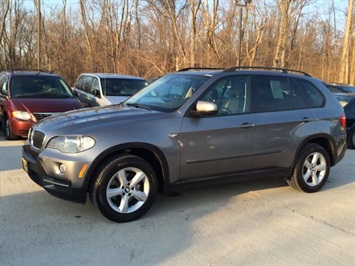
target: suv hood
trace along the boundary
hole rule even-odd
[[[34,112],[44,112],[48,113],[55,112],[63,112],[81,108],[76,98],[50,99],[51,98],[42,99],[44,98],[38,99],[35,98],[31,99],[20,99],[22,98],[16,99],[12,98],[11,101],[13,106],[13,110],[25,111],[33,113]]]
[[[109,105],[109,106],[86,108],[67,112],[49,117],[40,121],[39,123],[35,124],[33,128],[41,131],[54,132],[57,134],[67,134],[72,133],[87,134],[93,130],[101,130],[107,127],[113,129],[118,129],[118,124],[130,123],[131,125],[143,121],[147,122],[149,120],[165,114],[155,111],[151,111],[134,107],[128,107],[120,105]]]

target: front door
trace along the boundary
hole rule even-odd
[[[181,152],[181,180],[185,180],[195,178],[206,178],[214,176],[232,174],[249,170],[251,166],[254,152],[254,144],[253,129],[255,115],[250,113],[250,101],[251,97],[250,78],[246,76],[235,76],[221,79],[211,86],[209,90],[202,96],[200,100],[213,102],[217,104],[219,110],[217,115],[199,118],[193,117],[185,117],[183,120],[180,138]]]

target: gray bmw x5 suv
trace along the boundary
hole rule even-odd
[[[52,195],[71,201],[85,203],[88,193],[92,202],[106,218],[116,222],[127,222],[140,218],[150,209],[157,193],[168,193],[188,184],[215,182],[246,179],[279,177],[284,178],[291,187],[306,192],[315,192],[321,189],[326,182],[331,168],[342,159],[346,150],[345,116],[342,107],[321,81],[303,72],[284,69],[247,68],[235,67],[226,70],[204,69],[185,69],[162,77],[121,104],[72,111],[42,120],[31,128],[28,139],[23,147],[22,163],[30,178]]]

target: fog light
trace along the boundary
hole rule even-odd
[[[66,171],[66,166],[64,164],[60,164],[59,167],[59,169],[61,173],[65,173]]]

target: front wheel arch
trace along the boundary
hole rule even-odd
[[[158,187],[156,175],[154,170],[148,162],[138,156],[127,154],[117,154],[119,155],[109,157],[96,169],[93,184],[90,189],[89,194],[91,201],[100,211],[106,218],[115,222],[127,222],[135,220],[144,215],[152,206],[156,196]]]
[[[12,132],[12,131],[10,122],[6,116],[5,118],[5,132],[7,140],[16,140],[20,137],[16,135]]]
[[[168,164],[166,158],[161,150],[156,147],[149,144],[143,143],[125,143],[127,144],[119,145],[115,146],[108,149],[96,157],[94,161],[91,164],[87,171],[84,185],[86,188],[87,192],[89,192],[93,184],[95,177],[95,172],[98,167],[106,160],[111,157],[115,157],[119,154],[134,155],[142,158],[148,162],[153,168],[155,172],[157,177],[158,187],[158,192],[162,193],[166,190],[169,183],[169,176],[170,174]]]

